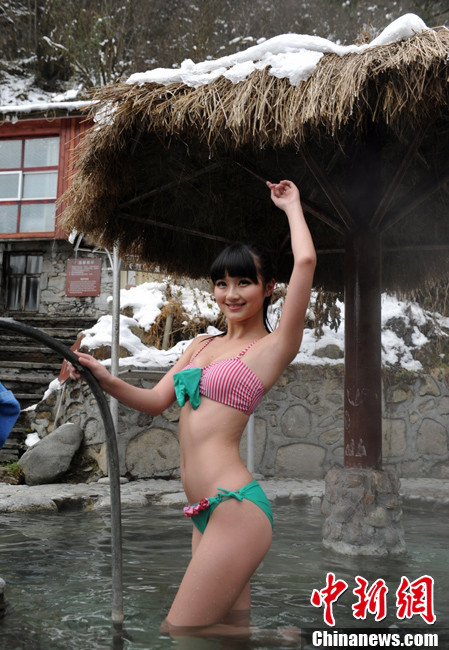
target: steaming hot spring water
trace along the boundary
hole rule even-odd
[[[35,650],[41,649],[64,650],[119,648],[160,650],[179,646],[179,641],[160,634],[159,627],[168,610],[189,559],[191,523],[178,507],[136,506],[125,508],[123,513],[124,633],[115,635],[111,621],[111,573],[110,520],[108,511],[68,511],[59,513],[3,514],[0,535],[0,575],[6,582],[7,613],[0,621],[0,648]],[[324,589],[329,572],[349,587],[332,606],[336,629],[398,631],[438,632],[440,648],[449,643],[449,583],[446,518],[440,508],[405,508],[403,520],[408,553],[400,558],[351,557],[339,555],[323,548],[321,541],[322,514],[319,507],[301,502],[293,502],[288,505],[275,506],[275,532],[272,548],[253,578],[252,626],[266,630],[295,627],[304,630],[303,648],[312,647],[310,634],[314,630],[334,630],[324,622],[324,608],[311,605],[312,591]],[[396,592],[404,575],[412,583],[425,575],[434,578],[433,607],[437,622],[429,625],[420,614],[401,619],[397,617]],[[356,575],[365,578],[370,586],[382,579],[388,588],[386,617],[381,621],[375,621],[375,614],[367,612],[364,620],[355,618],[352,608],[355,603]],[[283,647],[265,640],[261,646],[255,639],[244,642],[228,638],[225,648],[254,648]],[[190,639],[185,647],[207,649],[223,647],[214,639]]]

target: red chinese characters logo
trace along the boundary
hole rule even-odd
[[[401,582],[396,594],[397,615],[398,619],[411,618],[415,615],[420,615],[427,623],[431,624],[435,622],[436,618],[434,612],[433,595],[434,581],[432,577],[425,575],[411,582],[406,577],[402,576]]]
[[[359,586],[353,590],[354,595],[358,596],[358,600],[352,607],[354,618],[359,619],[366,619],[367,611],[371,614],[375,615],[375,620],[380,621],[385,618],[387,611],[387,605],[386,596],[388,592],[388,588],[383,579],[377,579],[367,593],[368,581],[364,578],[358,575],[355,579]]]
[[[426,623],[431,624],[435,622],[433,590],[434,586],[434,579],[426,575],[412,581],[403,576],[396,592],[396,614],[398,619],[411,618],[420,615]],[[387,601],[388,587],[383,579],[378,579],[370,586],[367,580],[359,575],[355,579],[358,586],[353,589],[353,594],[358,598],[352,606],[354,619],[365,620],[368,614],[372,614],[377,622],[381,621],[387,616]],[[330,626],[335,626],[335,618],[333,612],[333,605],[349,586],[344,580],[336,579],[335,574],[330,572],[326,577],[326,585],[320,590],[314,588],[311,598],[311,604],[316,607],[324,607],[323,616],[325,623]]]
[[[335,621],[332,606],[334,602],[336,602],[342,593],[348,588],[348,584],[343,580],[335,580],[335,575],[332,573],[328,573],[326,579],[326,587],[325,587],[319,591],[315,589],[312,594],[311,599],[311,603],[316,607],[324,606],[324,621],[330,626],[335,626]]]

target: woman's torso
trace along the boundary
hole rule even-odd
[[[218,487],[229,489],[238,489],[253,479],[240,457],[239,448],[240,442],[248,417],[242,412],[202,396],[200,406],[195,411],[187,402],[182,409],[179,422],[180,461],[181,477],[188,501],[194,503],[205,497],[215,496]]]
[[[190,503],[198,502],[202,497],[215,495],[219,486],[228,489],[238,489],[253,479],[240,457],[239,449],[240,441],[250,413],[263,395],[264,391],[263,385],[256,375],[246,364],[246,354],[255,343],[253,340],[236,354],[224,358],[214,359],[214,349],[205,350],[214,339],[207,339],[193,356],[187,368],[197,367],[202,369],[200,386],[201,398],[199,407],[194,410],[188,401],[182,409],[179,424],[181,467],[181,476],[186,494]]]

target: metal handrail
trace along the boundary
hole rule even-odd
[[[12,330],[41,342],[58,353],[77,368],[83,376],[90,388],[97,402],[103,422],[106,436],[111,507],[111,546],[112,568],[112,622],[116,628],[121,628],[124,620],[123,609],[122,536],[119,461],[116,434],[107,400],[97,380],[89,370],[79,364],[77,355],[65,345],[47,334],[35,328],[10,318],[0,318],[0,329]]]

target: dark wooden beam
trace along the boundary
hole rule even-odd
[[[419,147],[423,139],[425,130],[417,133],[415,138],[411,141],[401,161],[372,217],[370,227],[375,230],[380,226],[393,200],[399,186],[406,172],[415,158]]]
[[[423,185],[417,190],[417,196],[410,201],[404,204],[402,208],[392,213],[386,218],[385,218],[380,232],[384,232],[395,225],[442,187],[449,182],[449,169],[441,175],[438,179]]]
[[[218,162],[212,164],[193,173],[161,186],[127,201],[119,206],[120,211],[145,200],[151,197],[189,182],[220,167],[222,163]]]
[[[301,204],[305,212],[317,218],[325,223],[338,232],[342,234],[345,232],[340,223],[324,212],[319,206],[308,199],[304,199],[301,194]],[[260,171],[255,169],[247,164],[243,164],[235,159],[229,159],[235,164],[260,181],[265,185],[267,180]],[[301,193],[301,188],[299,188],[299,189]]]
[[[345,230],[340,223],[334,220],[331,216],[327,214],[317,205],[308,200],[301,197],[301,203],[305,213],[309,214],[317,218],[328,225],[333,229],[341,234],[345,234]]]
[[[148,218],[139,217],[134,215],[124,213],[120,213],[116,216],[120,219],[124,219],[146,225],[150,225],[159,228],[166,229],[185,234],[221,242],[228,244],[233,241],[220,236],[179,226],[161,222]]]
[[[355,225],[354,221],[351,215],[340,196],[331,182],[328,175],[326,173],[319,165],[313,156],[307,148],[303,146],[300,151],[303,159],[308,168],[320,186],[335,210],[339,218],[348,231],[354,229]]]

